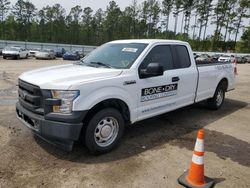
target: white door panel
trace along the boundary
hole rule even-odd
[[[138,120],[140,120],[164,113],[175,109],[184,106],[194,103],[198,77],[197,68],[193,64],[189,64],[190,60],[189,58],[188,51],[179,46],[178,47],[167,45],[160,45],[154,47],[144,60],[142,64],[143,66],[149,62],[159,62],[164,68],[164,74],[161,76],[147,78],[143,78],[138,80],[138,93],[140,94],[138,97]],[[181,66],[185,66],[185,63],[187,68],[181,68]],[[183,53],[186,53],[184,58],[182,57]],[[182,52],[176,50],[181,48]]]
[[[140,94],[138,101],[139,101],[138,116],[139,120],[147,118],[152,116],[152,114],[159,114],[162,112],[168,111],[174,108],[176,104],[177,101],[178,85],[177,83],[172,83],[172,78],[170,73],[166,71],[165,70],[164,75],[161,76],[142,79],[139,80],[140,83],[137,85],[139,86],[138,91]]]

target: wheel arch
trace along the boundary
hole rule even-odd
[[[224,79],[223,77],[217,85],[217,87],[220,85],[222,85],[225,92],[228,90],[228,80],[225,76]]]
[[[217,83],[216,87],[214,89],[213,96],[211,97],[213,97],[218,87],[222,84],[223,84],[223,86],[225,93],[228,89],[228,79],[226,77],[222,77]]]
[[[101,110],[105,108],[114,108],[120,112],[123,117],[126,124],[130,124],[131,123],[130,114],[129,105],[128,107],[127,103],[120,99],[116,98],[110,98],[101,101],[94,105],[88,112],[83,120],[83,122],[88,122],[94,114]]]

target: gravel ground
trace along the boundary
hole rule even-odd
[[[15,118],[15,103],[17,99],[17,76],[25,71],[51,65],[69,63],[61,60],[49,60],[45,61],[32,59],[24,60],[4,60],[0,57],[0,187],[93,187],[150,187],[178,188],[182,187],[177,182],[178,177],[188,168],[191,158],[197,130],[201,128],[205,128],[205,174],[216,181],[216,187],[226,188],[231,187],[236,188],[250,187],[250,79],[250,64],[238,65],[237,89],[226,94],[225,105],[218,111],[211,111],[201,104],[195,105],[140,122],[127,128],[121,144],[117,149],[107,154],[99,156],[93,156],[81,145],[77,144],[72,152],[64,152],[44,142],[35,136]]]

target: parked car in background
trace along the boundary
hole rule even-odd
[[[211,61],[212,58],[207,54],[202,54],[194,60],[198,61]]]
[[[79,53],[80,57],[81,58],[85,57],[84,51],[76,51]]]
[[[198,54],[194,53],[193,54],[195,60],[200,56]]]
[[[21,47],[19,46],[13,46],[11,47],[6,47],[2,50],[2,54],[4,59],[11,58],[19,59],[22,58],[28,58],[28,56],[29,52]]]
[[[35,59],[55,59],[56,57],[55,58],[55,54],[54,50],[50,49],[43,49],[45,50],[41,50],[40,52],[37,52],[35,57],[37,58]]]
[[[234,56],[224,55],[223,55],[219,57],[218,60],[220,62],[232,62],[234,60]]]
[[[244,58],[246,62],[246,63],[250,63],[250,55],[246,55],[248,56],[244,56]]]
[[[35,56],[38,51],[39,53],[41,49],[39,48],[36,48],[29,50],[29,56],[31,57],[35,57]]]
[[[55,56],[58,57],[63,57],[63,56],[66,52],[67,51],[63,48],[61,49],[57,49],[55,53]]]
[[[0,48],[0,56],[2,56],[2,52],[3,48]]]
[[[81,57],[80,56],[79,52],[77,51],[73,52],[66,52],[63,56],[63,60],[80,60]]]
[[[247,63],[246,59],[242,56],[236,56],[235,58],[237,63],[242,64],[243,64]]]
[[[215,54],[211,56],[212,60],[217,61],[218,61],[218,60],[221,55],[222,54]]]

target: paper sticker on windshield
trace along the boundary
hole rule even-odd
[[[159,86],[148,88],[143,88],[141,94],[141,102],[144,102],[161,98],[165,97],[169,97],[177,94],[177,89],[178,85],[176,84],[171,84],[169,85],[165,85]]]
[[[138,49],[136,48],[123,48],[122,51],[125,52],[133,52],[133,53],[137,52]]]

